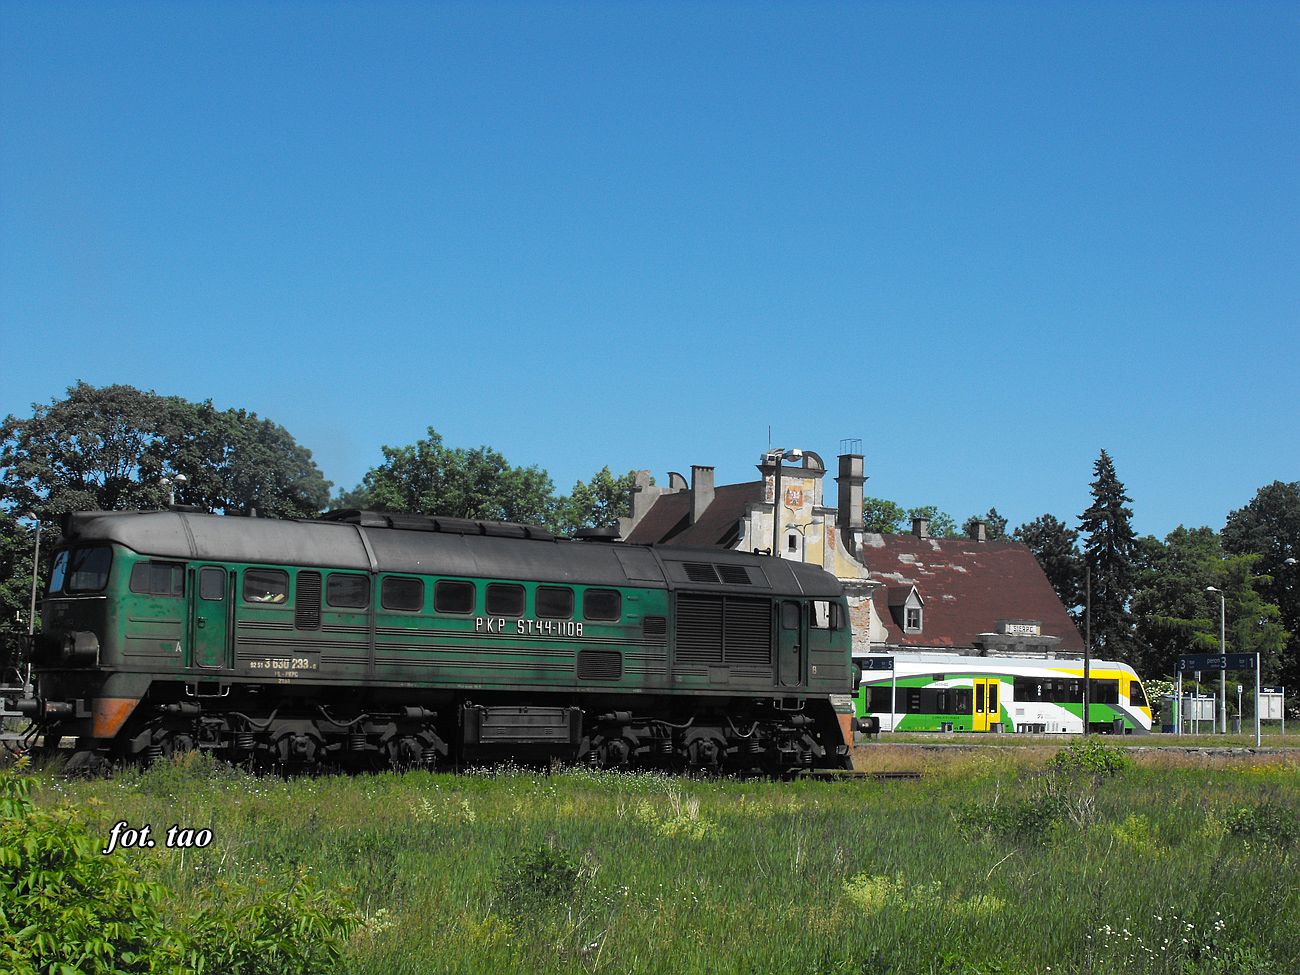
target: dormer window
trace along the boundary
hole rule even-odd
[[[922,609],[919,607],[907,607],[905,610],[905,622],[904,631],[910,633],[919,633],[922,629]]]

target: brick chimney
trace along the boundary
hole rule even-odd
[[[987,541],[987,537],[986,522],[982,520],[976,520],[973,524],[970,531],[970,538],[979,543],[983,543]]]
[[[847,549],[856,555],[864,528],[864,485],[866,478],[864,474],[864,456],[857,454],[841,454],[839,458],[839,474],[836,479],[838,487],[838,524]]]
[[[912,518],[912,532],[916,537],[924,539],[929,537],[929,531],[930,519],[926,517],[918,517]]]
[[[692,465],[690,493],[691,498],[690,511],[690,524],[696,524],[714,499],[715,493],[715,468],[711,466],[704,466]]]

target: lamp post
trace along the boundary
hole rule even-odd
[[[769,451],[765,456],[765,461],[774,464],[774,504],[772,554],[779,558],[783,558],[783,541],[780,536],[781,530],[781,509],[783,502],[781,494],[782,484],[782,464],[784,460],[800,460],[804,453],[799,449],[786,449],[782,448]]]
[[[34,522],[36,527],[35,541],[31,580],[31,594],[29,611],[28,646],[28,656],[27,669],[24,681],[26,694],[30,697],[31,673],[31,663],[30,656],[34,633],[40,546],[42,524],[36,513],[28,512],[25,516]]]
[[[1205,591],[1218,594],[1220,598],[1221,607],[1220,622],[1220,656],[1226,656],[1226,641],[1225,637],[1226,615],[1225,593],[1215,587],[1209,585]],[[1220,670],[1221,679],[1220,696],[1220,715],[1221,733],[1227,734],[1226,673],[1226,666]]]

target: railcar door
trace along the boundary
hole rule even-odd
[[[227,666],[229,642],[229,609],[231,596],[225,567],[208,565],[190,569],[191,630],[190,635],[192,652],[191,665],[202,668],[217,669]]]
[[[973,682],[974,687],[973,718],[972,730],[977,732],[990,730],[995,725],[1000,723],[1000,707],[999,700],[1000,682],[995,678],[975,678]]]
[[[807,617],[804,606],[799,602],[791,600],[784,600],[779,603],[778,656],[779,679],[782,686],[795,687],[802,683],[803,660],[806,643]]]

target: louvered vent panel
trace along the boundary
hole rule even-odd
[[[666,636],[667,630],[667,622],[666,618],[658,616],[646,616],[643,620],[643,636],[648,637],[662,637]]]
[[[745,565],[720,564],[715,567],[724,583],[740,585],[753,585]]]
[[[683,663],[721,664],[723,657],[722,637],[723,633],[723,597],[679,595],[676,659]]]
[[[764,600],[737,598],[727,598],[725,614],[725,662],[729,665],[771,667],[772,621],[771,602]]]
[[[714,584],[718,583],[718,577],[712,564],[692,562],[683,563],[688,579],[693,582]]]
[[[579,652],[577,659],[577,677],[583,680],[619,680],[622,676],[622,655],[620,651],[612,650],[584,650]]]
[[[297,589],[295,603],[295,628],[302,630],[319,630],[321,625],[321,573],[312,571],[300,571],[297,576]]]

